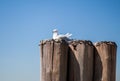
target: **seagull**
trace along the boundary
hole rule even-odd
[[[71,36],[73,35],[68,33],[64,34],[58,34],[58,30],[56,29],[54,29],[53,32],[53,38],[54,40],[59,39],[66,39],[64,40],[69,39],[70,35]]]

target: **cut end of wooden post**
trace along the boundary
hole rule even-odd
[[[69,43],[71,44],[84,44],[93,46],[92,42],[89,40],[74,40]]]
[[[55,40],[53,39],[50,39],[46,40],[41,40],[39,46],[42,45],[46,44],[48,42],[61,43],[66,43],[66,41],[62,39]]]
[[[117,48],[117,44],[115,42],[111,41],[102,41],[94,43],[95,46],[99,46],[103,44],[112,45],[116,46]]]

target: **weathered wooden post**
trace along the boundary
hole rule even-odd
[[[41,81],[66,81],[67,79],[67,63],[68,51],[68,47],[67,43],[63,40],[53,41],[55,40],[49,40],[45,41],[41,41],[40,45],[41,49],[41,58],[42,70]]]
[[[80,40],[76,41],[72,41],[69,45],[70,49],[69,48],[69,52],[68,63],[69,61],[68,66],[68,81],[93,81],[93,61],[94,51],[94,47],[91,41],[85,41]]]
[[[117,46],[114,42],[110,42],[102,41],[104,42],[99,42],[95,44],[96,51],[95,52],[95,65],[94,68],[95,66],[94,75],[94,81],[115,81],[116,73],[116,54]]]

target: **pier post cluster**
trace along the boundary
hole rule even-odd
[[[52,40],[43,40],[40,42],[40,46],[41,54],[40,52],[41,64],[41,69],[42,67],[41,73],[41,77],[40,81],[115,81],[116,73],[116,56],[117,46],[115,42],[105,41],[98,42],[95,44],[94,45],[91,41],[83,40],[74,40],[68,43],[63,40],[56,40],[58,41]]]

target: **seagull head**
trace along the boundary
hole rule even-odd
[[[58,31],[59,30],[55,29],[54,28],[53,33],[58,33]]]

